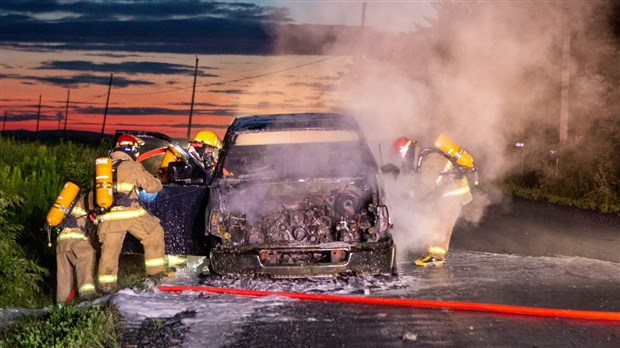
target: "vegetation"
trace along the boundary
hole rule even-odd
[[[32,255],[26,254],[18,241],[24,227],[11,221],[16,212],[23,207],[23,199],[18,196],[9,196],[0,190],[0,294],[0,308],[11,306],[28,307],[34,307],[41,304],[41,286],[43,282],[43,277],[49,273],[45,268],[40,266],[32,259]]]
[[[534,200],[544,200],[552,203],[599,211],[606,213],[620,213],[620,146],[620,136],[610,134],[600,134],[600,129],[597,136],[592,132],[593,142],[585,144],[563,146],[557,151],[530,150],[523,168],[514,168],[512,174],[503,179],[505,191],[513,195]],[[550,144],[545,148],[551,148]]]
[[[19,319],[17,323],[0,333],[0,346],[5,347],[115,347],[120,347],[118,330],[116,326],[117,314],[113,307],[109,306],[78,307],[74,306],[53,309],[47,313],[38,317],[24,317]]]
[[[29,307],[40,305],[42,301],[50,304],[52,297],[50,296],[55,273],[50,269],[54,264],[54,250],[47,247],[47,236],[42,229],[48,211],[66,181],[73,181],[84,190],[90,189],[92,185],[92,174],[94,170],[94,158],[106,153],[106,145],[96,145],[86,146],[72,142],[46,143],[35,141],[22,141],[0,137],[0,211],[0,247],[3,251],[0,255],[0,269],[1,290],[0,307],[12,306]],[[8,288],[5,292],[2,284]]]

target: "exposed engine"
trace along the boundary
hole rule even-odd
[[[376,221],[375,213],[371,205],[369,210],[365,208],[366,202],[360,196],[351,191],[337,191],[327,195],[314,195],[306,197],[300,202],[287,205],[283,204],[274,212],[265,214],[252,225],[243,214],[227,213],[221,219],[220,226],[232,238],[222,241],[226,244],[231,243],[236,246],[244,245],[281,244],[318,244],[338,241],[347,242],[360,242],[367,238],[368,233],[374,233],[372,227]]]

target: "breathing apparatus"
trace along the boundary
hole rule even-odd
[[[175,162],[181,160],[183,157],[183,153],[178,145],[169,144],[166,149],[158,170],[158,174],[161,180],[164,184],[169,182],[167,172],[169,166],[171,162]]]
[[[75,183],[70,181],[66,182],[56,200],[50,209],[47,215],[45,228],[48,236],[48,247],[51,247],[51,236],[52,230],[58,230],[66,215],[70,213],[77,201],[76,197],[78,196],[79,188]]]
[[[100,157],[96,159],[95,166],[95,201],[97,206],[105,210],[111,207],[114,203],[115,184],[116,180],[115,175],[115,163],[113,159],[109,157]],[[127,154],[135,160],[139,154],[140,150],[140,146],[144,145],[144,140],[132,135],[124,134],[117,138],[114,149],[109,153],[116,151],[121,151]]]
[[[114,193],[113,162],[112,158],[108,157],[101,157],[96,159],[95,166],[96,175],[95,178],[95,194],[97,206],[104,209],[111,207],[114,201]]]
[[[451,174],[457,174],[457,176],[461,176],[469,174],[474,174],[474,185],[478,185],[478,175],[476,167],[474,165],[474,161],[473,157],[444,134],[440,133],[439,137],[434,141],[434,146],[441,151],[441,153],[453,163],[454,169]],[[424,154],[421,153],[418,162],[418,169]]]

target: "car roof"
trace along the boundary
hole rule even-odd
[[[281,130],[325,129],[342,129],[359,131],[359,126],[352,116],[334,113],[292,113],[290,114],[273,114],[245,116],[236,118],[230,126],[230,130],[234,133],[259,132],[265,132]]]

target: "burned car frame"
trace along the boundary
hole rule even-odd
[[[260,115],[236,118],[228,129],[210,187],[205,220],[207,236],[215,242],[210,249],[211,271],[222,274],[247,275],[263,274],[278,277],[299,277],[332,274],[396,274],[395,254],[396,250],[390,231],[391,223],[381,184],[378,166],[355,120],[350,116],[328,113],[306,113],[302,114]]]

